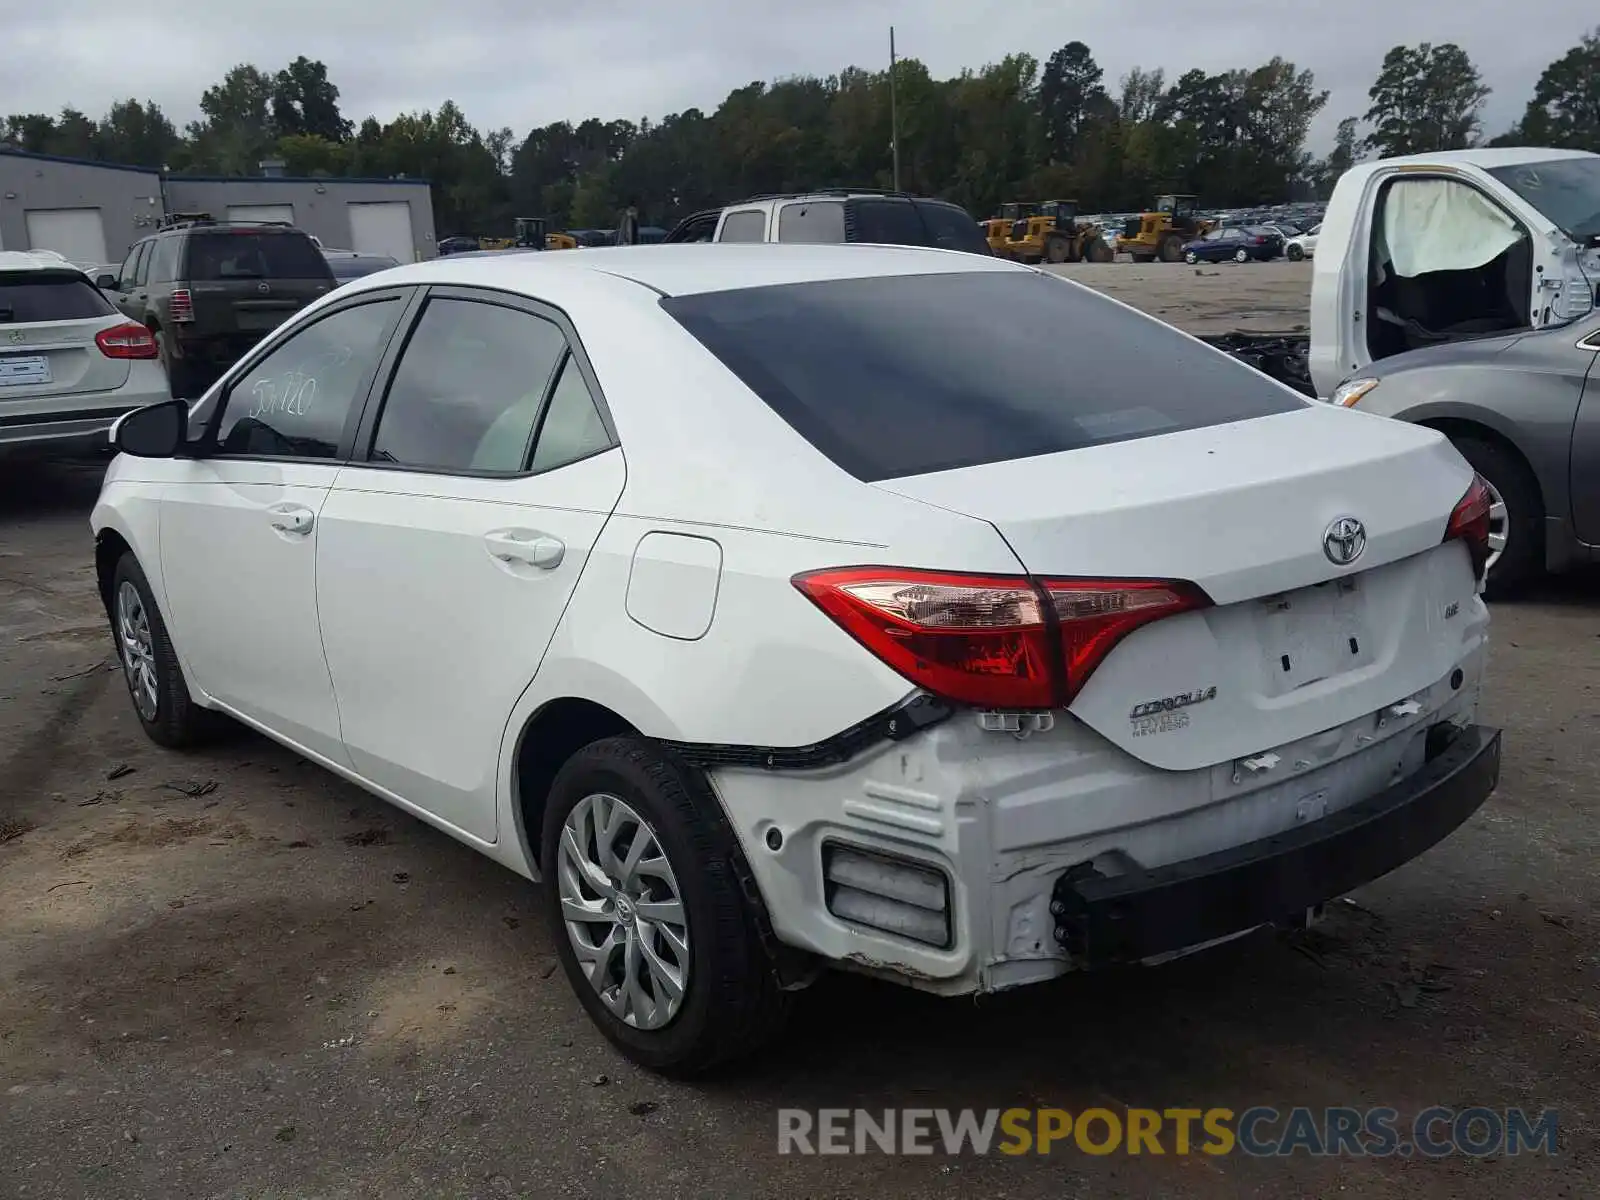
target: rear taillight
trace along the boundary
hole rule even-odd
[[[1061,635],[1061,661],[1065,668],[1063,703],[1070,703],[1115,645],[1139,627],[1182,612],[1209,606],[1210,599],[1194,584],[1172,581],[1091,579],[1047,579],[1041,583],[1052,603]]]
[[[95,341],[102,354],[112,359],[154,359],[158,357],[158,350],[153,334],[145,326],[131,322],[118,325],[98,332],[95,336]]]
[[[1492,496],[1482,476],[1475,475],[1471,484],[1451,514],[1443,540],[1447,542],[1459,538],[1466,543],[1472,563],[1475,577],[1482,578],[1490,551],[1490,532]]]
[[[1143,624],[1210,603],[1204,593],[1190,584],[1137,580],[1035,580],[1021,576],[994,576],[887,568],[855,567],[796,575],[794,585],[879,659],[924,690],[952,701],[990,708],[1039,709],[1068,705],[1117,642]]]
[[[185,323],[192,322],[194,318],[192,298],[191,292],[187,289],[175,289],[171,294],[169,302],[169,316],[172,321]]]

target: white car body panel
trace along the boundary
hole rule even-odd
[[[501,736],[507,717],[543,655],[627,476],[621,450],[612,450],[546,475],[501,480],[357,467],[343,469],[322,509],[317,537],[317,595],[322,635],[351,763],[358,773],[483,841],[497,840],[494,796]],[[533,544],[539,538],[559,540],[564,554],[550,570],[520,559],[504,560],[485,538],[486,530]]]
[[[719,766],[707,770],[781,943],[941,992],[987,990],[1049,977],[1074,965],[1050,939],[1049,889],[1067,866],[1113,853],[1155,867],[1276,833],[1359,801],[1420,763],[1427,726],[1473,719],[1488,621],[1462,545],[1441,545],[1446,521],[1473,475],[1436,433],[1313,404],[1280,416],[873,484],[860,482],[807,443],[658,305],[659,295],[857,276],[1029,270],[973,255],[901,248],[708,245],[432,260],[353,282],[281,325],[235,374],[322,310],[362,291],[435,283],[510,291],[556,306],[578,331],[621,447],[540,475],[493,480],[339,463],[117,459],[92,518],[96,533],[116,532],[144,564],[198,703],[223,709],[526,876],[540,875],[516,764],[530,722],[551,704],[578,699],[607,709],[648,739],[755,751],[820,744],[918,695],[916,687],[850,637],[791,583],[798,572],[878,564],[976,573],[1177,578],[1201,584],[1217,606],[1141,627],[1113,650],[1072,705],[1026,739],[981,729],[969,709],[902,742],[880,742],[841,765],[795,771]],[[828,837],[910,856],[945,869],[954,888],[957,940],[943,951],[847,923],[826,911],[819,854]],[[1286,633],[1250,607],[1352,575],[1361,580],[1365,648],[1353,668],[1272,676],[1266,650],[1327,657],[1328,618]],[[1137,736],[1129,706],[1196,686],[1211,672],[1220,694],[1181,728]],[[565,557],[548,571],[498,559],[485,533],[559,538]],[[1321,547],[1328,522],[1352,512],[1368,524],[1368,546],[1352,571],[1332,568]],[[292,534],[272,524],[285,503],[310,512],[310,530]],[[1265,751],[1280,765],[1242,773],[1232,759]]]

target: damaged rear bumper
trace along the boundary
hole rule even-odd
[[[1415,773],[1376,795],[1308,824],[1234,848],[1157,867],[1107,877],[1090,867],[1062,875],[1055,885],[1051,907],[1057,941],[1066,952],[1086,966],[1138,961],[1209,942],[1267,923],[1287,919],[1387,874],[1444,839],[1482,805],[1499,781],[1501,731],[1476,725],[1462,729]]]

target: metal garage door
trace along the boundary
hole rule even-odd
[[[101,211],[97,208],[30,210],[25,212],[25,225],[30,249],[48,249],[57,251],[72,262],[80,264],[103,264],[108,261],[105,235]]]
[[[280,205],[230,205],[227,209],[227,219],[231,221],[252,222],[283,222],[294,224],[294,210],[291,204]]]
[[[416,258],[412,230],[409,201],[396,202],[350,203],[348,207],[352,239],[352,249],[364,253],[387,255],[402,263],[414,262]]]

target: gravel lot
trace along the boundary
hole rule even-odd
[[[1485,719],[1506,727],[1505,775],[1496,798],[1448,842],[1358,896],[1310,935],[1257,937],[1159,969],[1084,977],[975,1003],[932,999],[851,978],[828,979],[810,993],[784,1046],[736,1076],[691,1087],[669,1084],[628,1067],[591,1029],[560,973],[530,885],[253,734],[189,757],[150,746],[134,720],[95,598],[86,519],[99,478],[92,465],[0,470],[0,1198],[23,1197],[822,1197],[1594,1196],[1600,1186],[1595,1084],[1600,1077],[1600,879],[1594,793],[1600,773],[1600,577],[1576,577],[1496,613],[1496,654]],[[1561,1109],[1561,1157],[1492,1160],[1108,1158],[781,1157],[774,1152],[778,1107],[1167,1107],[1479,1104]],[[1221,281],[1248,287],[1248,306],[1303,321],[1307,269],[1289,264],[1239,268],[1080,267],[1155,308],[1154,277],[1180,287],[1196,323],[1218,317]]]

